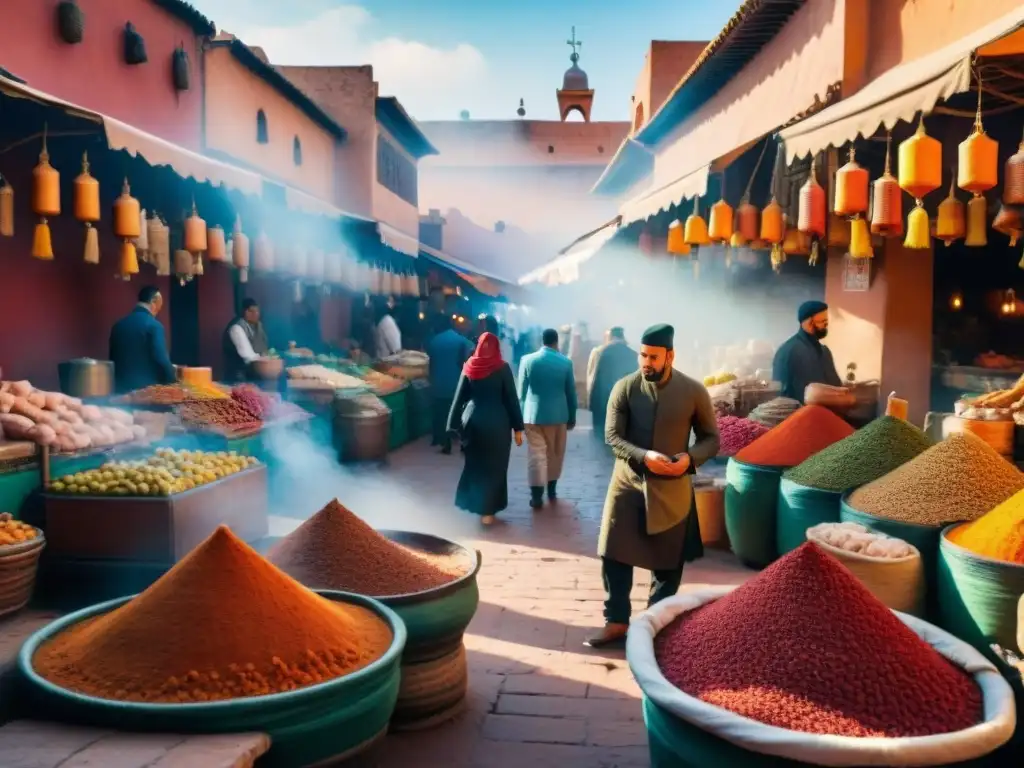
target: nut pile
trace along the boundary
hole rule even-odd
[[[118,399],[122,403],[138,405],[171,406],[198,400],[223,400],[227,398],[226,394],[215,387],[179,384],[153,385],[132,392]]]
[[[184,424],[202,428],[238,432],[260,428],[262,424],[260,419],[239,402],[233,399],[188,402],[179,407],[178,414]]]
[[[1024,488],[1024,475],[982,440],[968,433],[960,433],[952,435],[891,472],[853,492],[848,501],[852,508],[881,518],[928,526],[939,526],[958,521],[973,521]]]
[[[841,550],[870,557],[885,559],[902,559],[914,554],[916,550],[906,542],[900,539],[871,531],[864,526],[854,523],[843,522],[839,523],[822,523],[807,530],[808,540],[819,541]]]
[[[982,715],[982,693],[973,679],[927,644],[863,586],[851,572],[815,544],[805,543],[729,594],[671,621],[655,638],[655,659],[668,681],[692,697],[769,725],[805,733],[857,737],[915,737],[960,731],[978,723]]]
[[[784,477],[805,487],[840,492],[866,484],[888,473],[919,455],[934,444],[921,430],[905,421],[889,416],[882,416],[851,435],[825,448],[802,463],[784,473]]]

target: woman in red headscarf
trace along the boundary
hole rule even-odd
[[[448,430],[459,435],[463,443],[465,465],[456,492],[456,506],[481,517],[485,525],[493,524],[495,514],[505,509],[508,503],[507,474],[513,436],[517,446],[522,445],[523,419],[513,374],[509,366],[502,358],[499,339],[493,334],[488,332],[481,335],[474,353],[464,365],[448,420]]]

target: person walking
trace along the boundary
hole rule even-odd
[[[473,352],[472,344],[465,337],[454,330],[450,316],[446,313],[437,316],[434,320],[434,334],[428,343],[426,351],[429,359],[429,378],[432,402],[432,445],[441,447],[441,452],[446,455],[452,453],[452,440],[448,431],[447,422],[463,366]]]
[[[576,384],[571,361],[558,351],[559,335],[555,329],[547,329],[542,333],[542,349],[524,357],[520,364],[518,390],[524,418],[528,456],[528,472],[531,495],[530,507],[537,509],[542,507],[545,488],[552,503],[557,497],[557,483],[562,470],[568,432],[575,427],[577,404]]]
[[[508,506],[508,468],[513,437],[517,446],[522,446],[524,425],[514,377],[507,363],[502,359],[499,340],[491,333],[487,332],[481,335],[474,353],[463,367],[447,422],[448,431],[459,435],[463,444],[465,462],[456,493],[456,505],[463,510],[479,515],[484,526],[493,524],[496,514]]]
[[[673,327],[659,324],[643,333],[639,356],[640,370],[618,381],[613,387],[607,410],[606,439],[617,459],[605,500],[598,546],[606,595],[604,610],[605,626],[585,643],[595,648],[624,639],[630,618],[634,566],[652,571],[648,607],[675,594],[681,582],[683,565],[704,555],[691,478],[697,467],[718,453],[719,437],[714,410],[708,392],[702,384],[674,370]],[[691,432],[696,439],[690,446]]]
[[[589,407],[592,413],[594,437],[604,443],[607,405],[613,388],[618,381],[636,370],[637,360],[637,353],[627,345],[623,328],[616,326],[607,331],[606,343],[592,351],[588,366],[587,393]]]

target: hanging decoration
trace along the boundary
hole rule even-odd
[[[677,256],[686,256],[691,254],[691,246],[685,241],[684,224],[678,219],[676,219],[669,224],[667,238],[667,252],[672,255]]]
[[[139,258],[143,263],[153,263],[149,252],[148,223],[147,211],[141,208],[139,220],[140,220],[139,236],[133,241]]]
[[[817,264],[819,259],[819,243],[826,233],[827,209],[826,191],[817,181],[817,157],[812,160],[809,177],[801,187],[799,195],[797,232],[810,240],[809,259],[809,264],[813,266]]]
[[[851,218],[867,214],[868,209],[869,185],[869,172],[858,164],[855,157],[855,149],[851,146],[849,151],[848,162],[836,171],[835,188],[834,213],[840,216]]]
[[[971,134],[958,147],[958,186],[963,189],[972,193],[972,198],[968,203],[968,224],[965,245],[979,247],[987,245],[987,234],[984,230],[987,217],[987,203],[983,194],[998,183],[998,143],[985,133],[982,121],[982,85],[980,71],[976,75],[978,87],[977,107],[974,126]]]
[[[987,205],[984,196],[974,197],[967,202],[966,233],[964,244],[969,247],[987,247]]]
[[[33,170],[33,212],[41,218],[34,231],[32,250],[33,257],[43,260],[52,260],[54,257],[51,234],[47,219],[60,215],[60,174],[50,163],[47,148],[47,128],[44,123],[42,146],[38,164]]]
[[[227,254],[226,235],[224,229],[218,225],[207,229],[207,257],[210,262],[225,262],[227,259]]]
[[[770,142],[765,140],[758,158],[735,213],[735,234],[738,234],[742,245],[754,242],[760,237],[759,224],[759,212],[756,206],[750,203],[751,188],[756,178]]]
[[[202,253],[194,255],[193,272],[194,277],[200,277],[204,275],[204,266],[203,262]]]
[[[904,247],[910,249],[930,249],[930,230],[927,213],[924,208],[923,199],[926,195],[940,187],[942,169],[941,146],[939,141],[927,135],[923,121],[924,115],[922,111],[915,134],[901,143],[898,152],[898,175],[900,187],[915,199],[915,207],[908,216]]]
[[[761,214],[761,239],[770,245],[772,268],[778,272],[785,259],[785,253],[781,246],[785,236],[784,212],[774,196],[768,205],[763,210]]]
[[[206,223],[198,214],[196,205],[193,199],[191,212],[184,222],[184,249],[196,255],[203,253],[208,249],[208,240]]]
[[[232,238],[232,262],[234,267],[239,270],[239,282],[245,284],[248,280],[248,274],[250,259],[250,245],[248,237],[243,233],[240,215],[236,215]]]
[[[74,213],[77,220],[85,224],[84,254],[83,258],[86,263],[98,264],[100,259],[98,237],[98,230],[92,225],[100,220],[100,201],[99,182],[90,174],[87,153],[83,153],[82,168],[81,174],[74,181]]]
[[[0,176],[0,236],[7,237],[13,237],[14,233],[14,191],[5,177]]]
[[[1016,153],[1007,159],[1004,168],[1003,191],[1002,202],[1007,205],[1018,206],[1024,206],[1024,138],[1022,138]]]
[[[175,277],[181,286],[184,286],[193,279],[194,265],[194,257],[192,253],[184,249],[179,249],[174,252],[174,269]]]
[[[891,131],[886,137],[886,150],[884,172],[873,184],[871,219],[871,233],[885,237],[900,237],[903,233],[902,200],[902,191],[897,180],[891,172]]]
[[[167,277],[171,275],[171,269],[170,231],[168,225],[163,222],[157,214],[153,213],[147,221],[147,237],[150,261],[156,268],[156,276]]]
[[[74,0],[61,0],[56,7],[56,13],[58,33],[61,39],[66,43],[72,45],[81,43],[84,37],[84,28],[85,22],[84,13]]]
[[[726,175],[723,171],[720,175],[720,182],[721,192],[719,201],[711,206],[708,225],[708,238],[715,243],[724,243],[729,241],[733,232],[734,216],[734,210],[726,201]]]
[[[1009,243],[1010,247],[1016,246],[1018,240],[1024,232],[1024,221],[1022,221],[1021,211],[1018,207],[1002,204],[992,224],[992,229],[1009,237]]]
[[[702,246],[710,243],[707,224],[704,219],[700,216],[699,209],[699,195],[694,200],[694,206],[692,214],[687,217],[684,227],[684,240],[686,244],[693,246]]]
[[[955,174],[951,176],[949,195],[940,203],[938,207],[935,231],[935,237],[944,242],[947,247],[955,241],[964,237],[966,232],[964,204],[955,197]]]
[[[148,62],[148,57],[144,39],[131,22],[127,22],[124,29],[123,36],[123,53],[125,62],[130,65],[139,65]]]
[[[182,43],[172,54],[172,78],[175,89],[180,92],[188,91],[190,88],[190,64],[188,55]]]
[[[123,182],[122,193],[115,201],[113,207],[113,227],[115,235],[122,240],[120,251],[118,274],[120,278],[126,281],[139,272],[137,253],[133,240],[140,236],[141,209],[139,201],[131,196],[129,184],[126,177]]]

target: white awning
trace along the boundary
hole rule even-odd
[[[518,280],[520,285],[535,283],[550,286],[569,284],[579,279],[579,267],[591,258],[612,239],[619,230],[620,218],[616,218],[594,231],[582,237],[568,247],[555,259],[533,270]]]
[[[370,218],[351,213],[338,208],[329,202],[293,187],[285,187],[285,196],[287,207],[291,210],[299,211],[314,215],[320,215],[335,218],[345,218],[369,222],[373,222]]]
[[[433,248],[421,243],[419,248],[422,253],[436,261],[450,267],[466,279],[473,276],[503,283],[510,283],[509,279],[479,267],[472,263]]]
[[[391,248],[404,254],[414,257],[418,257],[420,248],[418,236],[409,235],[383,222],[378,222],[378,230],[382,243]]]
[[[930,54],[891,69],[848,98],[780,132],[789,161],[809,155],[829,147],[839,147],[861,136],[870,137],[881,128],[891,128],[900,121],[912,121],[918,112],[932,110],[938,102],[971,89],[971,56],[977,49],[1011,34],[1024,27],[1024,3],[1018,8],[989,24]]]
[[[624,203],[620,209],[621,223],[625,225],[653,216],[685,200],[706,194],[710,165],[705,165],[697,170],[653,191],[648,191]]]

